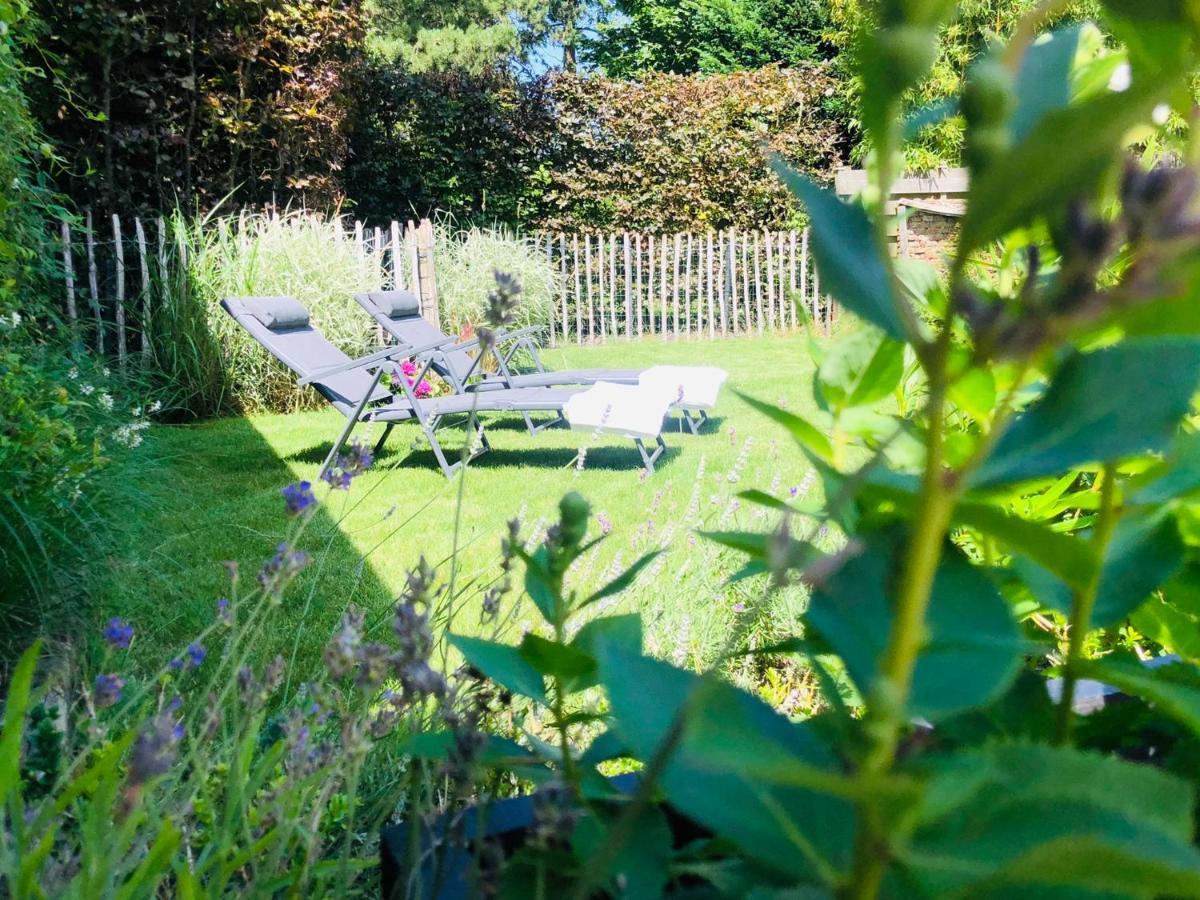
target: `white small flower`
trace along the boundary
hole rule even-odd
[[[67,374],[69,378],[73,380],[77,380],[79,376],[79,372],[77,368],[73,366],[69,370]]]
[[[1129,63],[1121,63],[1112,73],[1107,86],[1109,90],[1116,92],[1122,92],[1126,90],[1130,87],[1132,78],[1131,68]]]
[[[1165,103],[1160,103],[1152,110],[1152,120],[1155,124],[1160,126],[1165,125],[1168,120],[1170,113],[1170,106]]]
[[[90,396],[95,390],[94,386],[89,383],[85,383],[81,385],[80,389],[83,395]]]
[[[105,411],[112,411],[114,407],[114,401],[111,395],[107,393],[103,393],[99,399],[99,404]]]
[[[104,367],[102,371],[104,377],[106,378],[110,377],[111,373],[109,367]]]
[[[152,402],[148,408],[148,414],[154,414],[158,412],[163,408],[161,402],[156,400],[157,401]]]
[[[142,418],[142,406],[137,406],[131,411],[134,418]]]
[[[22,318],[18,312],[14,310],[11,315],[12,328],[15,329],[21,325]]]

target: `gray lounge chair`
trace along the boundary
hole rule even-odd
[[[561,416],[564,403],[581,389],[496,389],[476,394],[460,392],[446,397],[418,399],[407,379],[398,369],[399,359],[415,355],[424,362],[412,382],[418,384],[433,362],[423,355],[441,345],[387,348],[353,360],[310,325],[307,308],[291,297],[223,298],[221,307],[270,353],[299,377],[299,385],[310,385],[347,418],[347,423],[323,462],[320,473],[324,474],[333,464],[358,423],[381,422],[386,427],[374,450],[380,451],[396,423],[414,418],[422,429],[444,474],[449,478],[461,467],[462,460],[450,464],[436,436],[437,429],[450,417],[462,417],[468,441],[479,440],[469,453],[471,460],[491,448],[477,418],[484,414],[547,411]],[[649,452],[641,439],[634,439],[643,463],[650,472],[665,447],[660,435],[654,452]],[[380,386],[383,374],[392,374],[392,384],[400,386],[402,397]]]
[[[433,358],[433,370],[458,392],[499,389],[588,385],[602,381],[620,384],[638,384],[644,369],[617,369],[595,368],[563,370],[546,370],[533,335],[544,329],[540,325],[500,333],[492,356],[498,365],[495,373],[483,371],[483,355],[472,356],[470,352],[479,348],[478,338],[459,342],[423,318],[420,313],[420,301],[414,293],[404,290],[355,293],[354,298],[374,319],[386,333],[407,347],[431,347],[441,338],[442,344],[429,352]],[[680,415],[692,434],[697,434],[709,418],[704,410],[692,410],[680,405]],[[531,373],[512,372],[510,364],[516,353],[523,349],[528,352],[536,371]],[[525,414],[525,422],[531,434],[558,423],[559,419],[537,425]]]

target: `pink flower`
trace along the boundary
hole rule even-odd
[[[432,393],[432,385],[426,380],[422,379],[416,386],[415,391],[415,396],[418,398],[424,398],[430,396]]]
[[[415,375],[417,370],[416,364],[411,360],[404,360],[401,364],[401,370],[405,376],[409,376],[409,382],[411,385],[411,376]]]

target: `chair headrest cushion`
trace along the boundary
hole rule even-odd
[[[259,297],[243,298],[241,302],[246,312],[271,330],[280,330],[304,327],[309,324],[309,312],[299,301],[291,297],[279,296],[277,297]]]
[[[367,295],[374,305],[384,314],[392,318],[400,318],[420,315],[421,309],[420,299],[412,292],[405,290],[392,290],[371,292]]]

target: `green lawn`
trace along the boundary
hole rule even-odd
[[[732,499],[747,486],[773,490],[780,495],[801,482],[808,468],[782,429],[753,411],[727,388],[706,434],[667,433],[669,450],[649,479],[639,477],[640,462],[631,442],[606,435],[589,452],[582,471],[574,465],[577,449],[592,437],[557,427],[530,438],[519,419],[490,419],[488,431],[494,450],[474,462],[464,476],[458,578],[492,579],[506,520],[518,516],[527,534],[547,525],[563,492],[578,490],[611,522],[613,532],[579,580],[597,582],[653,545],[670,545],[652,590],[642,590],[638,603],[659,604],[658,623],[680,642],[708,639],[691,633],[700,617],[674,607],[692,605],[697,612],[729,601],[718,581],[703,576],[705,545],[689,535],[693,527],[747,527],[764,514]],[[279,491],[292,480],[312,479],[344,419],[330,409],[295,414],[222,419],[189,426],[155,426],[130,460],[111,472],[100,499],[110,513],[118,537],[111,553],[93,567],[93,598],[99,617],[123,615],[138,627],[137,649],[145,662],[161,662],[212,620],[217,599],[229,591],[225,560],[236,561],[249,581],[287,528]],[[399,591],[405,571],[423,554],[447,573],[460,483],[444,479],[427,447],[411,450],[420,432],[411,424],[399,426],[374,468],[346,493],[317,491],[323,504],[301,541],[314,561],[290,592],[257,652],[262,658],[294,651],[305,665],[312,665],[348,603],[383,614]],[[802,337],[774,337],[667,343],[651,340],[598,347],[547,349],[548,366],[646,366],[658,362],[719,364],[730,372],[728,387],[801,411],[811,407],[811,364]],[[471,629],[470,616],[455,627]],[[447,446],[458,439],[447,431]]]

